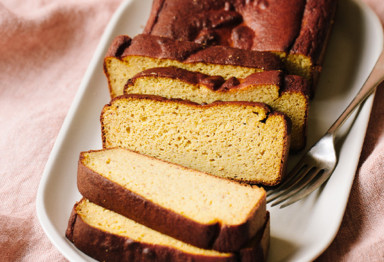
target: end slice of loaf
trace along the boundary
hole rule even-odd
[[[123,216],[95,204],[86,199],[82,199],[73,208],[66,232],[66,237],[79,249],[90,256],[100,261],[197,261],[265,261],[269,246],[269,218],[268,216],[263,228],[247,246],[239,252],[233,253],[224,253],[212,250],[201,249],[185,243],[151,229]]]
[[[339,0],[307,0],[302,19],[300,32],[297,36],[286,57],[284,62],[287,70],[293,74],[298,74],[307,78],[312,82],[312,95],[314,94],[316,85],[321,72],[324,58],[334,23]]]
[[[282,68],[282,63],[279,57],[273,53],[245,50],[222,46],[208,46],[187,41],[179,41],[163,37],[142,34],[137,36],[132,39],[127,36],[119,36],[115,38],[108,51],[105,57],[104,64],[104,71],[109,83],[110,93],[112,98],[123,94],[124,86],[128,80],[136,74],[142,71],[150,68],[159,67],[174,66],[211,75],[220,75],[227,79],[231,77],[236,77],[243,78],[252,73],[265,70],[277,70]]]
[[[221,177],[257,184],[270,185],[277,185],[284,177],[290,142],[290,121],[284,114],[272,111],[265,104],[253,102],[219,102],[203,105],[184,100],[168,99],[162,97],[147,95],[126,95],[115,98],[104,107],[101,116],[103,148],[120,147],[130,149],[137,152]]]
[[[162,96],[168,98],[177,98],[187,100],[198,103],[211,103],[215,101],[245,101],[260,102],[268,104],[274,110],[279,111],[285,114],[292,120],[291,151],[297,151],[305,147],[307,118],[309,103],[309,93],[310,87],[307,80],[302,77],[293,75],[286,75],[280,71],[265,71],[252,74],[243,79],[231,78],[227,80],[220,76],[211,76],[204,74],[174,67],[166,67],[164,68],[152,68],[139,73],[127,81],[124,92],[126,94],[146,94]]]
[[[220,178],[120,148],[96,151],[82,152],[79,159],[78,178],[78,187],[80,192],[84,197],[97,204],[121,214],[149,227],[183,241],[202,248],[223,251],[237,251],[257,233],[264,224],[266,213],[266,198],[264,189]]]

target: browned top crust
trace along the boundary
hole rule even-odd
[[[322,61],[325,49],[323,46],[327,41],[336,11],[338,0],[307,0],[307,2],[304,13],[300,33],[297,37],[290,51],[293,54],[303,54],[312,58],[316,65],[320,64]]]
[[[274,0],[254,1],[234,0],[230,1],[226,0],[200,0],[196,1],[176,0],[155,0],[152,9],[152,16],[157,16],[148,20],[144,33],[162,36],[180,40],[195,41],[201,43],[222,45],[245,49],[268,51],[288,51],[300,29],[302,15],[304,10],[305,0],[278,1]]]
[[[239,0],[197,0],[193,1],[183,0],[154,0],[150,16],[143,33],[167,37],[185,41],[185,40],[212,45],[222,45],[245,49],[263,51],[277,51],[289,53],[292,47],[292,52],[308,56],[316,61],[324,43],[326,35],[330,28],[337,2],[336,0],[289,0],[284,1],[274,0],[251,1]]]
[[[243,79],[240,79],[239,82],[238,88],[240,88],[251,85],[275,85],[282,86],[284,74],[282,71],[266,71],[262,72],[254,73]],[[230,85],[228,88],[225,84],[222,88],[223,89],[230,89]]]
[[[285,75],[284,78],[284,85],[283,92],[289,92],[287,91],[294,92],[300,92],[309,97],[311,92],[309,81],[303,77],[296,75]]]
[[[180,42],[173,39],[166,38],[162,37],[139,34],[133,38],[129,46],[127,46],[121,56],[123,57],[131,55],[139,55],[159,58],[168,59],[173,59],[183,61],[193,54],[200,51],[200,50],[204,49],[204,46],[193,42],[186,41]]]
[[[195,63],[200,62],[214,64],[239,66],[255,68],[259,68],[265,70],[277,70],[282,68],[282,62],[278,56],[269,52],[262,52],[233,48],[226,46],[208,46],[187,41],[179,41],[168,38],[150,35],[139,34],[132,39],[127,36],[120,36],[116,37],[108,51],[105,57],[116,57],[121,59],[126,56],[143,56],[164,59],[170,59],[188,63]]]
[[[201,73],[174,67],[162,67],[158,68],[153,68],[145,70],[135,75],[135,76],[128,80],[126,86],[132,85],[138,78],[145,77],[159,77],[177,79],[194,85],[201,84],[212,90],[219,92],[225,92],[232,89],[241,88],[252,85],[276,85],[281,87],[280,92],[292,91],[293,92],[300,92],[307,96],[308,96],[310,91],[308,82],[305,78],[295,75],[285,75],[282,71],[274,70],[254,73],[243,79],[238,79],[234,77],[227,80],[220,76],[211,76]]]
[[[112,42],[108,49],[106,54],[105,57],[109,57],[113,56],[120,57],[126,48],[128,48],[131,43],[131,39],[132,40],[129,36],[124,35],[120,35],[116,37],[115,37]]]
[[[158,68],[153,68],[145,70],[135,75],[135,76],[128,80],[127,85],[130,85],[136,81],[136,79],[143,77],[159,77],[175,79],[181,80],[181,81],[196,85],[199,84],[203,85],[212,90],[217,91],[222,91],[224,92],[230,89],[239,88],[252,84],[253,85],[260,85],[264,84],[277,85],[281,85],[283,74],[281,71],[274,70],[272,71],[266,71],[255,73],[250,75],[244,79],[238,79],[234,77],[227,80],[220,76],[212,76],[175,67],[162,67]]]

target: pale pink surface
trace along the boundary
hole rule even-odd
[[[0,261],[61,261],[65,260],[47,238],[36,219],[35,202],[38,185],[45,165],[60,128],[103,31],[108,21],[121,0],[52,0],[48,1],[2,0],[0,4],[0,173],[1,180],[0,185],[1,204],[0,209]],[[324,254],[320,257],[318,261],[384,261],[384,92],[384,85],[377,93],[358,169],[345,215],[340,229],[334,241]],[[384,22],[384,0],[365,0],[380,16]]]

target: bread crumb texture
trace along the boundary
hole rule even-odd
[[[211,103],[215,101],[242,101],[261,102],[269,105],[274,110],[284,113],[292,121],[292,129],[291,146],[293,150],[301,149],[305,142],[306,120],[308,108],[308,99],[306,95],[299,91],[291,91],[280,93],[280,86],[272,84],[264,84],[243,86],[240,88],[234,88],[224,91],[218,90],[214,90],[202,84],[192,84],[181,80],[154,76],[156,77],[142,77],[136,78],[133,84],[126,87],[124,91],[125,94],[141,94],[156,95],[168,98],[177,98],[194,102],[201,104],[204,103]]]
[[[115,148],[115,149],[97,151],[93,151],[83,154],[82,161],[84,165],[108,179],[166,209],[173,211],[199,223],[208,224],[212,224],[217,223],[229,225],[238,225],[246,222],[252,215],[252,213],[256,207],[265,202],[265,191],[259,187],[241,184],[225,179],[221,179],[217,177],[175,165],[156,159],[142,155],[127,150]]]
[[[123,216],[92,203],[87,200],[82,200],[76,207],[76,211],[80,216],[84,222],[95,228],[131,239],[135,241],[139,241],[145,243],[157,245],[167,246],[172,249],[175,248],[187,253],[196,254],[200,254],[205,256],[226,257],[232,255],[229,253],[223,253],[212,250],[201,249],[185,243],[153,230]]]
[[[276,113],[268,115],[269,111],[266,107],[259,104],[230,102],[216,103],[205,106],[191,104],[173,100],[141,99],[128,96],[113,100],[111,104],[105,107],[102,114],[103,144],[105,148],[122,147],[184,166],[222,177],[244,181],[271,185],[280,181],[289,138],[287,132],[287,125],[286,118],[281,114]]]

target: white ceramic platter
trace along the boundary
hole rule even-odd
[[[111,20],[96,51],[62,127],[47,163],[41,180],[36,201],[38,218],[47,236],[65,257],[71,261],[94,261],[90,257],[77,250],[64,236],[69,216],[74,203],[81,198],[76,186],[77,163],[79,152],[101,148],[101,139],[99,117],[102,107],[109,102],[109,96],[106,79],[102,70],[103,58],[112,39],[119,34],[135,35],[141,32],[149,15],[151,4],[149,0],[124,1]],[[340,133],[338,142],[339,162],[334,174],[324,187],[315,192],[306,199],[284,209],[267,207],[271,212],[271,244],[269,261],[309,261],[314,259],[326,249],[335,237],[343,216],[356,170],[374,97],[370,97],[351,121],[346,123]],[[383,44],[381,24],[373,12],[365,6],[352,0],[341,0],[318,88],[315,98],[311,105],[309,118],[308,145],[312,144],[324,133],[346,106],[364,82],[380,54]],[[299,156],[289,158],[289,165],[294,164]]]

